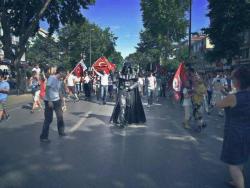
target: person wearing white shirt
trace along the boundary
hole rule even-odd
[[[150,73],[150,75],[147,79],[148,83],[148,107],[153,104],[153,99],[155,90],[157,85],[156,78],[153,74],[154,73]]]
[[[138,88],[141,95],[142,97],[143,95],[143,90],[144,84],[144,80],[141,74],[138,78],[138,82],[139,86]]]
[[[32,72],[35,71],[37,75],[40,75],[41,69],[40,69],[38,64],[36,64],[34,68],[33,67]]]
[[[75,99],[75,100],[79,101],[79,99],[76,92],[75,91],[75,85],[77,77],[73,74],[75,73],[69,73],[67,79],[67,86],[69,91],[69,95],[71,96],[73,95]]]
[[[106,71],[103,71],[103,74],[100,73],[94,69],[95,73],[99,76],[100,76],[101,80],[101,96],[104,106],[106,103],[106,98],[108,90],[109,76]]]

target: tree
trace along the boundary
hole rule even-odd
[[[161,55],[168,56],[172,49],[172,45],[174,42],[178,42],[186,36],[186,31],[188,24],[185,13],[188,9],[188,4],[189,0],[142,0],[141,5],[143,20],[143,24],[145,28],[152,36],[157,41],[159,50],[161,51]]]
[[[49,32],[52,33],[59,28],[60,24],[64,25],[68,23],[77,22],[83,21],[84,19],[80,11],[81,7],[82,8],[86,9],[88,5],[94,3],[94,0],[63,0],[59,1],[45,0],[7,0],[1,1],[0,16],[0,20],[3,32],[3,37],[2,35],[0,39],[3,44],[3,49],[5,53],[6,58],[13,60],[18,60],[14,62],[17,63],[20,59],[24,52],[29,38],[35,35],[39,28],[39,20],[46,20],[49,26]],[[19,37],[19,41],[18,44],[12,45],[11,38],[13,35]]]
[[[209,0],[209,11],[208,15],[211,21],[209,28],[205,29],[205,33],[208,35],[211,40],[212,44],[215,46],[213,51],[208,54],[209,59],[215,59],[226,58],[230,64],[232,58],[240,53],[240,47],[242,42],[242,38],[241,33],[250,28],[250,5],[247,1],[243,0],[219,0],[221,1],[213,0]]]
[[[102,29],[98,26],[94,24],[90,24],[87,20],[84,24],[76,24],[68,25],[63,28],[59,31],[59,40],[60,46],[62,46],[64,50],[63,51],[69,56],[72,67],[78,62],[82,53],[84,53],[86,58],[85,59],[86,65],[90,66],[97,59],[102,56],[106,56],[107,58],[111,58],[114,63],[122,63],[123,59],[120,53],[115,50],[115,48],[117,37],[111,32],[109,28]],[[91,38],[91,62],[90,62],[90,36]]]
[[[0,21],[3,32],[3,36],[0,36],[0,40],[3,45],[3,50],[6,58],[11,59],[16,67],[17,71],[18,71],[19,62],[21,58],[25,51],[28,40],[35,35],[39,28],[39,21],[43,20],[48,22],[49,28],[49,32],[52,33],[59,28],[60,24],[63,25],[74,22],[80,22],[84,21],[84,17],[81,13],[81,9],[86,9],[88,5],[92,4],[96,1],[94,0],[34,0],[0,0]],[[16,44],[12,44],[12,36],[15,36],[19,38],[19,42]]]
[[[57,66],[62,65],[68,68],[70,67],[68,61],[68,56],[63,52],[62,47],[61,47],[59,42],[56,42],[54,38],[49,36],[48,37],[44,37],[38,34],[37,35],[31,45],[29,45],[26,55],[27,60],[32,64],[40,64],[41,66],[45,66],[46,64],[51,65],[55,65]]]

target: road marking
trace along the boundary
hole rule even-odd
[[[92,112],[93,111],[88,111],[84,117],[82,118],[71,128],[70,129],[68,132],[72,133],[76,131],[76,130],[80,128],[81,124],[85,122],[88,117]]]

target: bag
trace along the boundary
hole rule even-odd
[[[34,94],[40,89],[39,86],[40,85],[32,85],[31,92],[33,94]]]

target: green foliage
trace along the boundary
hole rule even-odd
[[[206,56],[210,59],[216,59],[225,58],[229,60],[233,58],[235,55],[239,55],[241,43],[242,43],[242,38],[240,34],[244,31],[250,28],[250,4],[243,0],[219,0],[221,1],[213,0],[209,0],[209,11],[208,15],[211,21],[209,28],[205,29],[205,34],[206,32],[214,45],[215,45],[214,50]]]
[[[163,62],[167,62],[169,55],[175,54],[173,50],[175,47],[172,43],[178,42],[186,36],[186,32],[188,24],[186,13],[188,9],[189,0],[141,0],[141,7],[143,19],[143,22],[145,30],[140,33],[140,41],[138,45],[137,52],[130,57],[142,67],[148,67],[149,63],[152,68],[152,64],[158,64]]]
[[[97,59],[103,55],[111,59],[113,63],[117,64],[121,64],[123,61],[121,54],[115,50],[115,48],[117,37],[116,38],[109,28],[102,29],[96,25],[90,23],[87,21],[82,24],[76,24],[68,25],[59,30],[58,35],[59,42],[55,42],[52,38],[46,38],[39,36],[34,42],[27,52],[27,59],[32,62],[37,63],[44,64],[63,65],[69,69],[73,68],[79,61],[81,58],[81,54],[85,54],[85,64],[88,66],[94,63]],[[90,60],[90,36],[91,38],[91,63]]]
[[[55,39],[51,37],[44,38],[44,37],[38,34],[37,36],[28,49],[26,55],[27,60],[32,64],[40,64],[41,66],[48,65],[54,65],[58,66],[60,65],[64,66],[68,69],[70,67],[69,63],[68,58],[64,52],[63,52],[59,42],[55,42]]]
[[[176,55],[175,53],[176,57],[176,59],[181,62],[181,61],[185,61],[186,62],[189,58],[189,53],[188,46],[185,46],[185,45],[181,47],[175,51]]]
[[[188,23],[185,14],[188,9],[188,4],[189,0],[141,0],[141,6],[143,18],[144,27],[158,40],[160,45],[169,48],[173,42],[178,42],[186,36],[186,31]]]
[[[168,60],[162,63],[164,64],[161,66],[166,67],[167,70],[169,71],[173,71],[177,70],[178,67],[180,63],[180,61],[176,59],[172,59],[174,60]]]
[[[0,21],[3,31],[3,36],[0,37],[0,39],[3,44],[3,48],[6,58],[13,60],[18,63],[21,57],[25,51],[29,38],[35,36],[39,28],[39,21],[43,20],[48,22],[49,27],[49,31],[51,34],[58,29],[60,25],[65,25],[69,23],[78,22],[83,22],[84,18],[81,13],[81,9],[86,9],[87,7],[95,2],[95,0],[42,0],[0,0]],[[11,39],[12,35],[19,37],[19,43],[15,44],[12,44]]]
[[[104,56],[112,59],[113,63],[117,64],[122,63],[123,59],[120,53],[115,50],[116,43],[117,37],[116,38],[109,28],[102,29],[96,25],[90,24],[87,20],[84,24],[78,24],[68,25],[59,31],[59,38],[60,44],[63,48],[65,53],[70,57],[72,68],[80,59],[82,52],[85,56],[85,64],[88,66],[92,65],[99,57]],[[90,49],[91,51],[91,62],[90,59]],[[91,44],[91,50],[90,47],[90,42]]]

